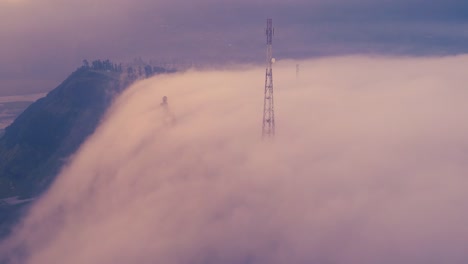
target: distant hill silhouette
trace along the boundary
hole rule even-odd
[[[131,66],[123,70],[121,66],[112,64],[108,61],[93,61],[93,66],[85,65],[79,68],[62,83],[44,97],[31,104],[25,111],[18,116],[12,124],[0,132],[0,239],[8,234],[33,199],[45,191],[55,179],[61,168],[69,158],[96,129],[105,112],[112,102],[114,97],[136,80],[150,77],[156,74],[176,72],[174,69],[168,70],[160,67],[146,68],[146,74],[137,75]]]
[[[4,134],[0,139],[0,199],[15,196],[26,198],[36,196],[48,187],[68,157],[75,152],[86,138],[93,133],[105,111],[110,104],[114,95],[122,90],[124,86],[121,82],[119,73],[107,71],[97,71],[92,69],[80,68],[72,74],[61,84],[47,95],[29,106],[10,126],[6,128]]]

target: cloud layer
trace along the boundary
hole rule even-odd
[[[275,82],[277,137],[269,142],[260,138],[264,68],[245,66],[223,71],[197,71],[157,77],[137,83],[116,100],[99,129],[81,148],[47,194],[37,202],[13,236],[0,245],[0,256],[10,252],[10,263],[118,263],[331,263],[390,264],[465,263],[468,259],[465,247],[468,241],[468,199],[465,188],[467,184],[468,126],[464,120],[468,112],[465,68],[468,63],[468,56],[439,58],[388,58],[342,57],[308,61],[280,61],[274,68]],[[171,118],[160,104],[162,96],[168,96]],[[295,70],[296,62],[301,65],[298,79]]]

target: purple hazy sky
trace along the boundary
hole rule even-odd
[[[302,58],[334,54],[369,53],[408,55],[433,55],[465,53],[468,49],[468,2],[457,0],[308,0],[223,0],[170,0],[102,0],[98,1],[84,0],[0,0],[0,95],[47,91],[52,89],[80,64],[83,59],[108,58],[117,62],[129,61],[136,57],[164,62],[194,62],[200,64],[234,62],[262,62],[264,54],[264,26],[266,17],[273,17],[276,32],[274,43],[275,57],[280,58]]]

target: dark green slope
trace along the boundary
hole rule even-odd
[[[68,77],[65,81],[43,98],[30,105],[10,126],[5,129],[5,133],[0,140],[0,198],[19,196],[25,198],[34,196],[46,189],[68,157],[77,150],[86,137],[93,133],[114,95],[122,90],[122,86],[119,81],[120,76],[117,72],[97,71],[81,68]]]

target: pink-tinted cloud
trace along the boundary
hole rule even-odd
[[[0,245],[0,255],[12,254],[11,263],[268,263],[389,263],[465,263],[468,258],[465,248],[468,236],[465,224],[468,219],[467,178],[468,125],[463,121],[468,112],[465,67],[468,57],[425,58],[424,59],[345,57],[308,61],[280,61],[274,68],[275,82],[277,137],[272,141],[260,140],[264,69],[250,66],[224,71],[190,72],[158,77],[137,83],[118,98],[100,127],[75,156],[48,193],[38,201],[14,234]],[[160,103],[163,96],[168,96],[170,109],[176,118],[175,123],[167,122]],[[295,63],[302,65],[298,79],[295,73]]]

